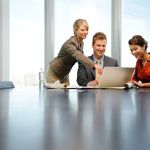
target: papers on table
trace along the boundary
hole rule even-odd
[[[85,86],[71,85],[68,86],[64,83],[60,83],[58,79],[56,82],[52,83],[46,83],[43,85],[49,89],[102,89],[104,88],[100,88],[99,86]],[[129,87],[125,86],[126,87],[109,87],[104,89],[121,89],[132,88],[128,86]]]
[[[68,86],[64,83],[60,83],[60,81],[58,79],[56,82],[52,83],[45,83],[44,86],[48,88],[66,88]]]

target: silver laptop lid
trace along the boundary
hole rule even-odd
[[[132,75],[134,71],[134,68],[128,67],[105,67],[103,71],[103,73],[100,79],[100,86],[98,87],[102,88],[117,87],[124,87],[124,84],[130,81]]]

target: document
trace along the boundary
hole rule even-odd
[[[56,82],[52,83],[45,83],[44,86],[48,88],[66,88],[68,86],[64,83],[60,83],[60,81],[58,79]]]

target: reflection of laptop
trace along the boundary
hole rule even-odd
[[[125,83],[129,82],[133,73],[134,69],[135,68],[123,67],[104,67],[103,73],[100,80],[100,84],[99,87],[102,88],[116,88],[121,89],[125,88]]]

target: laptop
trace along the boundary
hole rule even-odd
[[[104,69],[102,75],[100,79],[100,83],[99,88],[111,88],[122,89],[126,88],[125,83],[129,82],[134,71],[134,68],[128,67],[104,67]]]

